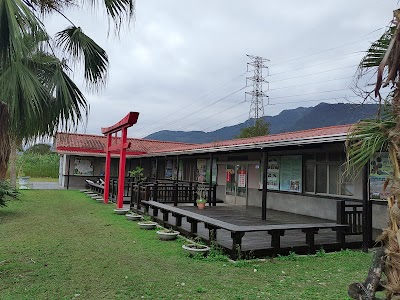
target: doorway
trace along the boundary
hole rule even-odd
[[[228,164],[226,167],[226,203],[234,205],[247,205],[247,194],[248,178],[247,174],[248,170],[248,165],[241,163],[237,163],[233,164]]]

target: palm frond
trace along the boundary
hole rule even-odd
[[[0,3],[0,57],[2,65],[6,64],[9,60],[23,57],[27,50],[23,41],[23,37],[27,35],[34,37],[45,32],[44,28],[41,22],[22,0],[2,0]]]
[[[30,60],[32,67],[37,72],[37,76],[41,82],[46,87],[49,96],[46,99],[46,110],[38,121],[34,131],[29,133],[28,136],[51,136],[59,129],[68,131],[75,129],[79,122],[86,121],[89,107],[86,98],[66,72],[70,68],[60,61],[54,56],[48,53],[39,50]]]
[[[105,51],[91,39],[91,38],[84,34],[80,27],[71,26],[66,29],[56,34],[57,45],[63,48],[63,50],[70,54],[75,61],[80,61],[82,58],[84,62],[84,76],[87,83],[92,87],[97,87],[105,83],[107,75],[108,65],[108,57]]]
[[[0,94],[2,100],[7,104],[10,116],[10,129],[12,133],[18,136],[20,131],[24,128],[28,128],[35,125],[35,121],[42,115],[46,100],[49,96],[47,89],[42,84],[38,78],[35,71],[30,68],[29,67],[26,62],[21,60],[21,61],[12,62],[7,69],[3,70],[0,74],[1,89]]]
[[[133,18],[135,10],[135,0],[101,0],[103,1],[108,14],[114,22],[116,29],[119,30],[119,29],[124,22],[128,22],[129,23],[132,18]]]
[[[390,132],[396,125],[393,115],[389,113],[387,113],[386,117],[379,120],[375,119],[371,120],[362,120],[352,126],[348,134],[346,142],[346,155],[347,153],[346,171],[347,175],[352,175],[361,170],[362,167],[369,163],[370,158],[377,152],[387,151]]]
[[[28,0],[30,1],[25,1],[36,11],[40,11],[42,14],[51,13],[55,11],[59,12],[60,11],[64,10],[66,8],[77,5],[76,4],[76,0]]]
[[[387,29],[379,39],[372,43],[366,54],[362,59],[358,67],[362,69],[365,68],[374,68],[379,66],[384,56],[393,37],[395,32],[396,26],[391,26],[387,28]]]

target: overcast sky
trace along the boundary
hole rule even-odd
[[[130,137],[142,137],[160,130],[193,130],[210,131],[245,121],[248,117],[250,102],[245,102],[245,91],[251,91],[251,86],[246,88],[246,77],[252,77],[252,72],[246,73],[247,54],[260,56],[270,60],[268,82],[264,87],[270,99],[265,99],[265,115],[276,115],[285,109],[314,106],[321,102],[337,103],[358,101],[349,87],[358,64],[368,46],[382,34],[392,17],[392,10],[396,8],[396,1],[336,0],[323,1],[313,0],[285,0],[275,1],[249,0],[243,1],[221,0],[172,0],[168,1],[136,0],[136,20],[129,29],[123,29],[119,38],[107,35],[108,26],[107,20],[101,12],[94,15],[89,11],[69,11],[68,16],[107,51],[111,63],[107,87],[98,93],[91,93],[84,88],[79,74],[74,77],[85,92],[91,108],[87,126],[79,128],[79,132],[101,134],[100,128],[114,124],[131,111],[139,111],[139,122],[128,131]],[[59,17],[46,21],[52,33],[62,29],[69,23]]]

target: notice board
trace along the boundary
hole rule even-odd
[[[302,192],[302,155],[290,155],[286,156],[280,156],[280,164],[279,168],[280,172],[280,190],[284,191],[297,192]]]
[[[370,163],[370,170],[369,174],[370,186],[370,198],[375,199],[386,200],[389,195],[390,186],[387,187],[385,192],[383,187],[387,179],[391,176],[393,172],[393,168],[389,158],[388,152],[380,152],[382,153],[377,153],[371,158]]]

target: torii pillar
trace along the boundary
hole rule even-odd
[[[138,112],[129,112],[123,119],[117,123],[107,128],[101,128],[103,134],[106,135],[107,139],[106,157],[105,174],[104,199],[104,203],[108,203],[109,191],[110,176],[111,154],[119,151],[119,156],[120,160],[119,167],[118,186],[117,203],[117,208],[123,208],[124,186],[125,177],[126,155],[126,150],[130,147],[130,143],[127,142],[127,129],[137,122],[139,114]],[[119,130],[122,132],[120,144],[116,138],[116,143],[112,146],[112,136],[114,133],[117,138]]]

